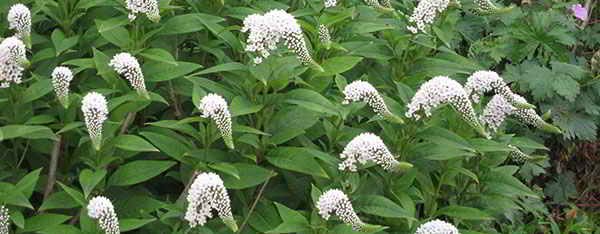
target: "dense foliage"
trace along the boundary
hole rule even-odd
[[[600,26],[594,19],[596,1],[576,2],[540,0],[495,2],[484,0],[285,0],[21,0],[0,0],[0,37],[0,162],[0,234],[9,233],[339,233],[532,233],[593,233],[600,225],[593,210],[579,205],[595,199],[579,200],[578,195],[600,199],[597,187],[599,168],[577,157],[584,152],[590,160],[598,158],[595,143],[600,116],[600,51]]]

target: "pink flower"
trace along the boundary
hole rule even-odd
[[[570,9],[575,17],[583,21],[585,21],[587,18],[588,12],[587,8],[584,7],[580,4],[573,4]]]

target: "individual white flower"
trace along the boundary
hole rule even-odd
[[[489,137],[488,135],[480,124],[466,92],[462,85],[446,76],[437,76],[426,82],[422,85],[413,97],[408,105],[408,110],[406,116],[409,118],[419,119],[423,116],[418,112],[422,112],[426,117],[431,116],[433,110],[439,106],[445,104],[449,104],[480,134],[485,137]]]
[[[536,107],[523,100],[526,102],[521,102],[515,99],[513,93],[504,81],[496,72],[492,71],[486,71],[482,70],[474,73],[467,79],[467,83],[465,85],[465,89],[467,93],[472,99],[477,104],[480,100],[480,96],[488,92],[492,92],[496,94],[500,94],[513,105],[517,107],[526,108],[532,108]]]
[[[390,112],[384,101],[384,100],[377,90],[369,83],[365,81],[358,80],[349,84],[345,87],[343,92],[344,96],[343,104],[347,104],[351,102],[364,102],[372,108],[374,112],[383,117],[393,122],[403,123],[403,120],[399,117]]]
[[[73,73],[69,68],[62,66],[57,66],[53,71],[51,75],[52,77],[52,84],[57,97],[62,105],[67,109],[69,105],[69,85],[73,78]]]
[[[441,13],[447,8],[449,4],[449,0],[421,0],[413,11],[412,15],[408,18],[411,25],[407,26],[407,29],[413,33],[425,32],[426,26],[432,24],[436,18],[437,14]]]
[[[211,93],[202,98],[199,105],[199,108],[202,113],[202,117],[211,119],[215,122],[218,129],[222,136],[225,143],[229,148],[234,149],[234,145],[232,137],[232,124],[231,115],[228,109],[228,105],[224,98],[216,94]]]
[[[248,32],[247,44],[245,50],[249,52],[256,52],[259,57],[265,58],[269,57],[271,51],[277,49],[277,44],[281,41],[291,50],[295,52],[299,60],[305,64],[313,66],[316,69],[323,70],[311,57],[304,39],[301,28],[296,19],[290,14],[283,10],[275,9],[263,14],[254,14],[247,16],[244,20],[241,32]],[[262,59],[255,59],[254,62],[262,62]]]
[[[216,210],[216,212],[223,222],[231,229],[235,232],[237,229],[237,225],[232,214],[230,204],[230,200],[222,180],[217,174],[210,172],[208,173],[202,173],[197,176],[189,189],[187,197],[188,206],[184,217],[190,224],[192,228],[198,225],[203,226],[207,221],[209,219],[213,217],[212,210]]]
[[[159,22],[161,17],[160,18],[158,0],[126,0],[126,8],[130,11],[129,16],[130,22],[136,19],[137,14],[141,13],[146,15],[151,21],[155,22]]]
[[[324,0],[324,4],[325,8],[328,8],[335,7],[337,3],[337,0]]]
[[[115,71],[126,78],[130,83],[133,88],[137,91],[139,95],[149,98],[149,95],[146,89],[144,77],[139,63],[135,57],[128,53],[119,53],[114,56],[111,60],[109,64]]]
[[[9,87],[11,83],[18,84],[22,82],[22,77],[25,67],[28,63],[26,56],[26,51],[25,44],[20,40],[16,37],[9,37],[0,42],[0,88],[5,88]]]
[[[349,199],[341,190],[337,189],[331,189],[322,194],[319,198],[316,205],[318,212],[323,219],[328,220],[332,214],[336,215],[340,220],[348,225],[352,226],[353,229],[357,231],[361,230],[365,225],[360,219],[355,212]]]
[[[108,118],[108,111],[107,102],[104,96],[96,92],[90,92],[84,96],[81,107],[86,125],[87,128],[94,147],[97,151],[100,149],[102,138],[102,130],[104,121]]]
[[[330,33],[328,29],[325,25],[321,24],[318,27],[318,32],[319,38],[322,44],[327,48],[329,48],[331,43],[331,37]]]
[[[410,165],[404,165],[397,161],[381,139],[377,135],[370,133],[361,133],[350,141],[345,147],[340,156],[343,160],[339,166],[339,170],[348,170],[353,172],[357,172],[357,164],[365,165],[368,161],[372,161],[379,165],[388,171],[394,171]]]
[[[97,219],[100,227],[106,234],[120,234],[119,222],[115,211],[113,205],[109,199],[103,196],[96,196],[90,200],[87,206],[88,216],[93,219]]]
[[[561,133],[560,129],[546,122],[536,113],[534,109],[519,109],[510,104],[503,96],[498,94],[492,97],[492,98],[485,107],[481,121],[493,131],[497,131],[498,127],[502,124],[507,116],[513,116],[521,122],[552,133]],[[521,103],[527,102],[526,99],[519,95],[513,94],[514,101]]]
[[[0,234],[10,234],[10,219],[9,210],[3,206],[0,206]]]
[[[16,31],[16,35],[22,40],[27,41],[30,39],[31,29],[31,13],[28,7],[22,4],[16,4],[10,7],[7,17],[7,20],[9,25],[9,29]]]
[[[459,232],[457,228],[453,225],[444,221],[436,219],[425,223],[418,227],[415,233],[416,234],[459,234]]]

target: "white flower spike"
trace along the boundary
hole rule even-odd
[[[103,196],[96,196],[89,201],[87,208],[88,212],[88,216],[93,219],[97,219],[100,227],[106,234],[120,234],[119,222],[115,211],[113,205],[109,199]]]
[[[10,37],[3,40],[0,44],[0,88],[6,88],[13,84],[20,84],[22,81],[22,77],[25,66],[28,66],[29,62],[27,61],[25,44],[20,40],[16,37]]]
[[[137,14],[144,14],[152,21],[156,23],[160,21],[161,18],[159,13],[159,9],[158,0],[126,0],[126,8],[130,11],[129,16],[130,21],[136,20]]]
[[[151,98],[150,97],[146,89],[144,76],[139,63],[135,57],[128,53],[119,53],[114,56],[111,60],[109,64],[114,70],[129,81],[132,87],[136,90],[138,94],[148,99]]]
[[[526,154],[523,152],[518,148],[512,145],[509,145],[507,146],[513,150],[509,152],[509,158],[514,162],[518,164],[522,164],[532,159],[532,158],[530,155]]]
[[[232,124],[231,115],[228,109],[228,105],[224,98],[216,94],[209,94],[201,99],[200,103],[199,108],[202,113],[202,118],[210,118],[215,122],[218,129],[222,136],[225,143],[230,149],[235,149],[232,137]]]
[[[241,32],[248,32],[247,44],[245,50],[249,52],[255,52],[259,55],[255,59],[255,63],[261,63],[262,60],[270,56],[271,51],[277,49],[277,45],[281,40],[291,50],[295,52],[299,60],[305,64],[310,66],[316,70],[323,71],[323,68],[312,59],[303,36],[302,30],[296,19],[290,14],[282,10],[275,9],[263,14],[254,14],[247,16],[244,20]]]
[[[433,23],[437,15],[438,14],[443,12],[448,6],[450,1],[448,0],[421,0],[413,11],[412,15],[409,17],[409,21],[412,25],[407,26],[408,30],[415,34],[420,31],[425,32],[427,26]]]
[[[10,219],[9,210],[3,206],[0,206],[0,234],[10,234]]]
[[[457,228],[453,225],[444,221],[436,219],[423,224],[417,228],[415,234],[459,234],[459,232]]]
[[[387,2],[386,1],[386,0],[383,1],[383,4],[380,3],[379,0],[364,0],[365,4],[367,4],[367,5],[383,12],[389,12],[394,10],[391,7],[391,3]]]
[[[519,109],[513,106],[501,95],[495,95],[486,106],[484,110],[483,115],[481,118],[482,122],[495,132],[504,121],[507,116],[513,116],[521,122],[530,125],[548,132],[560,134],[561,130],[555,126],[550,124],[545,121],[536,113],[534,109]],[[516,101],[521,103],[526,102],[526,99],[514,93],[513,96]]]
[[[331,37],[330,33],[328,29],[325,25],[321,24],[318,27],[319,33],[318,33],[320,41],[324,46],[327,49],[329,49],[331,45]]]
[[[391,172],[396,171],[402,171],[411,168],[411,164],[404,162],[398,162],[381,139],[377,135],[370,133],[361,133],[361,134],[352,139],[345,147],[339,157],[343,159],[339,166],[339,170],[346,170],[356,172],[358,163],[364,165],[368,162],[372,161],[384,168],[386,170]]]
[[[56,95],[59,101],[63,106],[66,110],[69,106],[69,85],[73,78],[73,73],[69,68],[62,66],[57,66],[53,71],[51,75],[52,77],[52,84]]]
[[[514,106],[520,108],[536,108],[527,102],[522,102],[514,98],[514,94],[507,85],[504,81],[496,72],[490,71],[482,71],[484,70],[473,73],[468,79],[465,85],[465,89],[467,93],[472,99],[475,103],[479,103],[481,95],[482,95],[488,92],[492,92],[495,94],[500,94]]]
[[[334,214],[341,220],[346,224],[351,226],[356,231],[362,230],[365,225],[360,219],[355,212],[349,199],[341,190],[337,189],[332,189],[323,193],[319,198],[316,205],[319,215],[324,219],[328,221],[332,214]]]
[[[222,180],[217,174],[210,172],[208,173],[201,173],[195,178],[188,192],[187,198],[188,206],[185,214],[185,218],[190,224],[192,228],[198,225],[202,226],[213,216],[212,211],[214,209],[223,222],[235,233],[237,230],[237,225],[231,211],[230,200]]]
[[[7,16],[7,20],[9,25],[9,29],[16,31],[16,36],[22,40],[28,45],[30,44],[31,24],[31,13],[28,7],[22,4],[15,4],[10,8]]]
[[[392,122],[399,123],[405,122],[399,117],[390,112],[384,101],[382,97],[379,93],[369,82],[357,80],[349,84],[345,87],[343,92],[344,98],[343,104],[347,104],[351,102],[357,102],[361,101],[365,102],[372,108],[374,112]]]
[[[481,125],[469,99],[467,93],[461,84],[450,78],[445,76],[437,76],[426,82],[422,85],[413,97],[408,105],[408,110],[406,114],[408,118],[420,119],[422,116],[419,112],[423,112],[426,117],[431,116],[433,110],[439,106],[445,104],[451,105],[479,134],[489,139],[489,135]]]
[[[104,123],[108,117],[108,111],[107,102],[104,96],[96,92],[90,92],[83,98],[81,107],[88,132],[93,145],[96,150],[100,150],[102,139],[102,129]]]
[[[324,4],[325,8],[331,8],[336,6],[337,4],[337,0],[324,0]]]

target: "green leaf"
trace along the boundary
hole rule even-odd
[[[272,164],[277,167],[284,169],[324,178],[329,178],[325,171],[317,161],[312,157],[311,153],[304,148],[296,147],[279,147],[274,150],[270,151],[267,156],[267,160]]]
[[[319,93],[312,90],[306,89],[294,89],[286,94],[287,97],[286,102],[298,105],[310,110],[331,115],[340,115],[340,110],[337,106],[333,104],[326,98]]]
[[[25,227],[23,232],[33,232],[46,229],[63,223],[71,218],[71,216],[64,215],[60,214],[44,213],[26,219],[25,223]]]
[[[125,186],[132,185],[143,182],[157,176],[176,164],[175,162],[171,161],[140,160],[138,160],[126,164],[121,166],[113,173],[108,182],[109,185],[120,186]]]
[[[138,229],[151,222],[155,221],[157,219],[151,218],[153,219],[134,219],[130,218],[128,219],[123,219],[119,220],[120,232],[125,232],[133,230]]]
[[[294,108],[285,108],[276,113],[268,124],[266,129],[268,133],[272,134],[272,137],[269,139],[271,143],[276,144],[281,144],[286,142],[292,139],[297,136],[304,134],[306,129],[307,129],[314,125],[318,120],[319,116],[317,113],[301,108],[296,107]]]
[[[87,201],[82,193],[79,191],[63,184],[59,182],[57,182],[65,192],[71,196],[75,201],[79,203],[82,207],[87,205]]]
[[[544,189],[544,194],[552,198],[553,202],[559,204],[569,204],[570,198],[576,198],[578,194],[577,190],[575,186],[575,175],[572,171],[567,171],[567,172],[560,174],[552,181],[547,183]]]
[[[67,38],[65,36],[63,32],[59,29],[55,29],[51,35],[51,39],[55,49],[56,55],[57,56],[61,54],[63,52],[73,47],[77,44],[79,40],[79,36],[77,35]]]
[[[145,50],[139,54],[143,57],[153,61],[165,63],[171,65],[177,66],[178,64],[177,63],[171,54],[167,51],[163,49],[157,48],[150,48]]]
[[[55,209],[67,209],[74,208],[82,206],[74,200],[69,194],[63,191],[59,191],[52,194],[45,200],[44,201],[38,210],[43,211]]]
[[[166,81],[178,78],[193,72],[198,69],[202,68],[202,66],[198,64],[189,62],[183,62],[179,61],[176,65],[154,62],[150,62],[143,64],[143,70],[147,81],[154,82]]]
[[[176,138],[171,137],[161,134],[153,132],[140,132],[139,134],[147,139],[162,152],[175,159],[179,161],[182,160],[185,153],[191,150],[188,146],[181,142]]]
[[[231,71],[246,70],[247,66],[243,64],[236,62],[229,62],[231,63],[227,63],[219,64],[217,65],[203,70],[196,73],[196,75],[202,75],[207,74],[220,72]]]
[[[283,222],[274,229],[265,233],[296,233],[303,232],[311,230],[310,225],[307,219],[297,211],[293,210],[289,208],[284,205],[277,203],[275,203],[280,216]]]
[[[182,15],[178,15],[168,19],[164,24],[160,33],[162,35],[168,35],[181,34],[202,31],[204,28],[201,21],[198,18],[198,14],[184,14]]]
[[[230,108],[232,117],[245,115],[255,113],[259,111],[263,108],[263,105],[257,104],[252,103],[245,98],[241,96],[236,96],[231,102]]]
[[[46,234],[54,234],[58,233],[63,234],[82,234],[83,232],[72,225],[63,224],[59,224],[59,225],[50,226],[38,231],[37,233]]]
[[[26,196],[13,185],[8,183],[0,182],[0,203],[4,203],[17,206],[24,207],[31,209],[33,209],[33,207]]]
[[[383,217],[394,218],[404,218],[412,220],[416,220],[406,210],[387,198],[382,196],[376,195],[364,195],[358,197],[353,203],[357,210],[365,213],[379,216]]]
[[[222,175],[222,178],[226,187],[230,189],[242,189],[252,187],[262,183],[275,174],[270,171],[258,166],[252,164],[240,163],[235,163],[231,164],[239,171],[239,179],[233,176],[226,174]]]
[[[88,169],[83,169],[85,170],[82,170],[79,176],[79,181],[82,187],[84,196],[86,198],[88,198],[91,192],[105,177],[107,173],[106,169],[102,169],[92,172],[92,171]]]
[[[342,73],[351,69],[360,62],[364,58],[353,56],[341,56],[339,57],[334,57],[326,60],[320,65],[324,68],[324,72],[320,72],[315,75],[317,76],[330,76]]]
[[[493,220],[494,218],[487,213],[476,208],[462,206],[452,205],[440,209],[435,213],[438,215],[446,215],[446,216],[458,218],[468,220]]]
[[[233,165],[229,163],[218,163],[214,164],[209,164],[208,166],[212,169],[222,172],[234,177],[234,178],[239,180],[240,178],[238,169]]]
[[[101,36],[109,42],[123,49],[128,48],[130,40],[129,36],[129,32],[126,28],[122,26],[118,26],[114,25],[114,18],[105,21],[103,20],[95,20],[99,32]],[[109,25],[109,24],[113,24],[113,25]]]
[[[561,75],[562,76],[558,76],[553,79],[552,86],[556,92],[557,93],[565,98],[571,102],[575,101],[575,98],[579,95],[580,91],[580,86],[578,82],[571,78],[567,76]]]
[[[39,168],[29,173],[20,180],[16,185],[16,189],[21,192],[28,198],[30,198],[33,193],[34,190],[36,185],[39,178],[40,173],[42,169],[43,168]]]
[[[21,98],[21,102],[24,103],[28,103],[37,100],[51,92],[53,89],[52,83],[50,79],[39,78],[35,83],[34,83],[28,87],[22,95]]]
[[[134,135],[119,135],[115,140],[115,146],[118,148],[129,151],[138,152],[158,152],[159,150],[157,149],[151,144],[144,139],[138,136]]]
[[[0,141],[16,138],[39,139],[45,139],[56,140],[57,138],[50,128],[44,126],[30,125],[8,125],[0,127]]]

